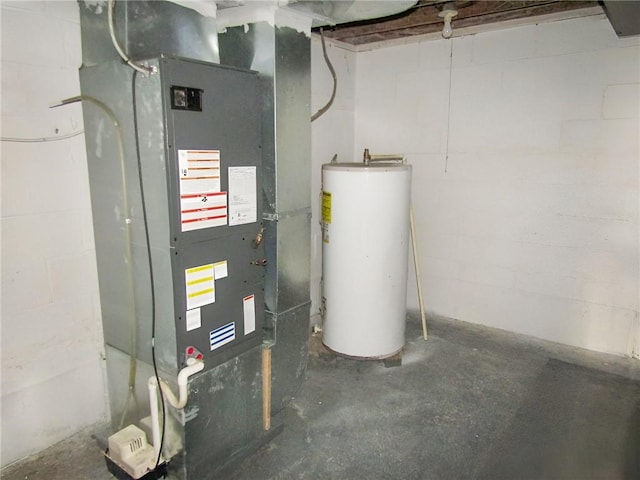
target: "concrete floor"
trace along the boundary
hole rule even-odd
[[[238,466],[228,480],[275,479],[387,479],[550,478],[569,479],[600,478],[613,479],[640,478],[640,361],[594,353],[465,323],[440,319],[429,319],[429,341],[423,342],[418,317],[410,314],[402,367],[386,367],[381,361],[363,362],[336,357],[323,350],[318,337],[312,337],[308,377],[290,406],[273,421],[285,423],[284,432]],[[101,429],[98,425],[1,471],[3,480],[67,480],[73,479],[110,480],[99,448],[90,436]]]

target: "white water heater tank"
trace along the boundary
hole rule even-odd
[[[404,163],[339,163],[322,165],[323,281],[323,344],[332,351],[349,357],[374,359],[390,357],[401,351],[405,340],[407,271],[408,258],[411,174],[411,166]]]

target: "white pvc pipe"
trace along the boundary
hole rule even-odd
[[[187,389],[188,381],[189,377],[203,370],[204,366],[204,362],[198,361],[184,368],[179,372],[178,376],[179,396],[180,396],[179,405],[174,405],[174,407],[179,409],[184,408],[187,402],[187,398],[188,394]]]
[[[155,458],[158,458],[160,446],[160,438],[159,419],[157,397],[157,383],[155,377],[151,377],[149,380],[148,385],[150,408],[152,429],[152,443],[155,454]]]
[[[177,380],[179,389],[179,398],[177,398],[167,383],[160,380],[160,389],[163,395],[172,406],[177,409],[181,409],[186,406],[188,398],[188,378],[204,369],[204,362],[200,361],[196,362],[184,368],[179,372]],[[156,377],[153,376],[148,379],[148,386],[152,428],[152,441],[156,457],[158,456],[160,447],[160,426],[158,410],[157,393],[158,383]]]

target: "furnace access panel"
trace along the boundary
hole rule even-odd
[[[262,238],[261,106],[259,78],[256,73],[176,58],[161,58],[159,63],[165,116],[166,165],[171,259],[178,363],[183,366],[189,357],[205,359],[206,368],[210,368],[261,343],[264,317],[264,267],[266,263]]]

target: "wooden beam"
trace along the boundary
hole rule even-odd
[[[409,37],[436,32],[442,30],[443,20],[438,15],[443,6],[443,2],[428,2],[428,4],[420,3],[409,12],[385,19],[339,25],[330,30],[325,30],[325,36],[353,45],[357,45]],[[534,0],[532,1],[495,1],[457,2],[456,7],[459,13],[453,20],[454,28],[462,28],[485,24],[497,23],[515,19],[538,16],[595,6],[599,5],[597,1],[569,1],[547,0]]]

